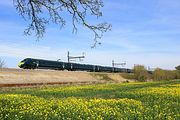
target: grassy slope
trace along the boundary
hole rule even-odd
[[[97,114],[102,115],[99,117],[106,118],[116,115],[113,118],[117,118],[119,114],[115,114],[116,113],[118,113],[118,110],[122,112],[120,116],[123,118],[132,119],[138,118],[141,119],[179,119],[180,115],[180,110],[179,112],[180,104],[180,80],[175,81],[152,82],[148,83],[135,83],[113,84],[102,84],[96,85],[74,86],[56,86],[46,87],[48,86],[33,88],[4,88],[0,90],[0,104],[3,100],[7,101],[9,99],[18,99],[19,97],[25,100],[30,99],[36,99],[44,102],[42,104],[49,103],[49,102],[53,105],[56,103],[51,101],[60,101],[63,103],[67,103],[66,107],[68,108],[68,102],[75,106],[80,104],[86,105],[86,107],[92,112],[93,110]],[[111,113],[106,113],[110,116],[103,116],[103,111],[107,111],[103,110],[97,113],[98,110],[94,110],[94,108],[102,108],[105,103],[106,107],[115,111],[116,111],[113,115]],[[126,110],[115,109],[114,105],[118,107],[119,103],[115,103],[118,101],[124,104],[125,107],[120,107]],[[125,102],[123,101],[127,101],[127,103],[131,103],[130,106],[126,105]],[[80,108],[80,111],[71,111],[77,113],[82,112]],[[96,104],[95,105],[97,99],[98,100],[102,101]],[[127,112],[127,116],[121,116],[122,115]],[[92,116],[87,116],[93,113],[90,113],[86,116],[92,118]],[[67,101],[72,98],[72,101]],[[27,94],[29,96],[24,98]],[[133,104],[134,104],[136,109],[135,110]],[[17,95],[15,96],[11,96],[9,95]],[[80,103],[77,105],[74,103]],[[79,115],[82,120],[82,116]],[[2,108],[2,103],[0,105]],[[72,115],[70,113],[68,116]],[[32,117],[34,118],[34,116],[30,115]],[[109,112],[110,110],[106,110]],[[54,112],[52,116],[54,116]],[[3,111],[4,109],[0,110]],[[35,97],[36,98],[30,98]],[[109,104],[112,103],[112,107],[111,104]],[[4,95],[4,100],[3,98]],[[57,106],[59,109],[58,105]],[[65,117],[60,117],[63,118]]]

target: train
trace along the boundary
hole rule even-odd
[[[23,60],[17,65],[21,68],[26,69],[46,69],[61,70],[76,71],[80,71],[97,72],[120,72],[131,73],[134,71],[131,69],[125,68],[121,68],[105,66],[98,65],[84,64],[73,63],[57,61],[48,60],[38,59],[31,58],[27,58]]]

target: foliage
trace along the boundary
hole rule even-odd
[[[132,73],[121,73],[121,76],[126,79],[135,80],[136,79],[134,74]]]
[[[180,65],[174,68],[176,68],[176,70],[180,70]]]
[[[133,119],[159,120],[166,119],[171,120],[175,120],[180,118],[179,104],[180,90],[180,79],[175,81],[152,82],[146,83],[137,83],[115,84],[88,85],[82,86],[60,86],[29,88],[4,88],[0,90],[0,119],[58,119],[108,119],[128,119],[135,120]]]
[[[134,66],[134,75],[136,80],[141,81],[146,81],[148,78],[148,73],[146,69],[143,65],[138,65]]]
[[[153,79],[156,80],[167,80],[176,79],[180,79],[180,71],[176,70],[165,70],[158,68],[154,70],[156,71],[153,72]]]
[[[73,98],[69,98],[61,100],[47,100],[40,98],[28,95],[6,95],[2,96],[1,94],[0,98],[0,101],[3,101],[3,105],[1,104],[2,105],[4,110],[0,110],[2,111],[0,118],[3,119],[9,119],[13,118],[18,119],[31,119],[35,120],[54,119],[61,119],[65,120],[70,119],[86,119],[90,120],[95,119],[115,119],[123,117],[127,119],[135,119],[139,117],[141,117],[142,107],[142,103],[138,101],[127,99],[112,100],[114,99],[107,100],[101,99],[96,99],[88,100],[80,98],[81,99]]]
[[[135,79],[139,81],[144,81],[148,79],[156,81],[159,80],[169,80],[180,79],[180,70],[165,70],[158,68],[157,67],[154,71],[150,72],[147,72],[145,68],[143,67],[145,66],[135,66],[134,73],[123,73],[120,75],[126,79]]]
[[[92,76],[100,80],[113,81],[112,78],[109,77],[107,73],[91,73]]]
[[[106,23],[101,23],[97,25],[91,25],[87,20],[87,16],[91,15],[96,17],[98,18],[102,16],[102,12],[99,10],[103,7],[103,3],[102,0],[13,0],[16,8],[19,13],[25,20],[29,19],[30,22],[28,28],[24,31],[26,35],[31,35],[31,31],[35,31],[37,38],[42,37],[45,32],[46,25],[50,23],[50,22],[54,23],[58,25],[62,28],[66,23],[65,16],[62,15],[64,14],[72,18],[73,29],[73,33],[77,31],[77,24],[81,24],[92,31],[94,33],[95,37],[95,44],[98,42],[96,38],[101,38],[104,32],[110,30],[111,26],[111,25],[105,22]]]
[[[180,79],[180,70],[175,70],[174,73],[175,71],[176,79]]]
[[[165,70],[163,70],[159,68],[155,69],[155,71],[153,73],[153,79],[158,80],[164,80],[166,75],[164,71]]]

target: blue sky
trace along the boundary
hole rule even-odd
[[[132,68],[134,64],[140,64],[154,68],[159,67],[165,69],[174,69],[174,67],[180,64],[180,0],[116,0],[110,1],[104,0],[104,6],[102,9],[103,17],[98,20],[95,18],[89,17],[88,21],[92,23],[97,22],[102,22],[106,21],[112,24],[112,30],[109,32],[104,34],[103,38],[101,39],[102,45],[98,46],[94,49],[90,49],[93,42],[93,33],[80,25],[77,34],[72,34],[71,18],[67,18],[66,26],[60,30],[58,26],[51,24],[47,26],[46,33],[43,39],[37,41],[35,35],[27,36],[23,35],[23,31],[28,25],[16,11],[12,4],[13,0],[1,0],[0,3],[0,58],[5,59],[7,67],[17,68],[18,62],[27,57],[40,58],[45,59],[56,60],[60,58],[63,61],[67,61],[67,51],[69,50],[72,55],[79,55],[83,52],[85,52],[86,58],[79,63],[97,64],[110,66],[113,59],[117,62],[122,62],[127,61],[127,65],[124,67]]]

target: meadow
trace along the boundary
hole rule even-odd
[[[27,120],[64,120],[104,120],[149,120],[180,120],[180,80],[173,80],[171,81],[148,82],[144,82],[113,84],[106,84],[86,85],[52,86],[46,86],[26,88],[0,88],[0,119],[7,120],[14,119],[18,120],[22,119]]]

